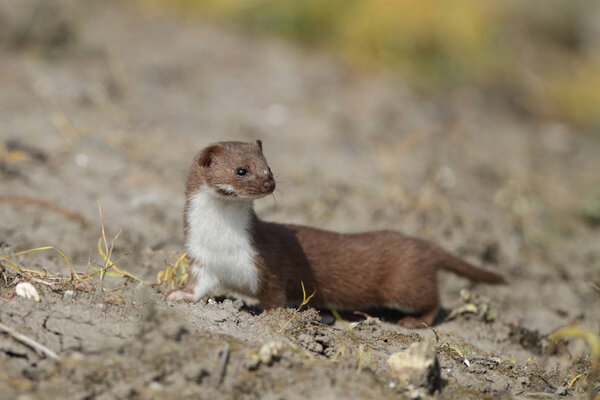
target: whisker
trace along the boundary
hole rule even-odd
[[[273,175],[273,178],[277,184],[288,182],[284,179],[280,179],[280,176],[277,176]]]

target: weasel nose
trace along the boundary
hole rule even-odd
[[[273,191],[275,187],[275,181],[271,179],[266,181],[263,184],[264,189],[267,191]]]

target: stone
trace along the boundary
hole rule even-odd
[[[392,354],[388,359],[387,363],[391,377],[401,384],[406,387],[423,387],[431,394],[440,389],[441,383],[441,374],[439,362],[431,338],[427,338],[422,341],[411,344],[406,350]]]
[[[275,360],[279,359],[282,350],[284,346],[281,342],[272,341],[263,345],[259,351],[258,356],[259,359],[263,364],[268,365],[272,363]]]

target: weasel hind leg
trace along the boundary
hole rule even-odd
[[[402,318],[400,322],[402,326],[410,329],[425,328],[432,326],[439,312],[439,306],[435,306],[429,310],[415,315],[410,315]]]

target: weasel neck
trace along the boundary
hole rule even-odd
[[[250,228],[255,217],[252,200],[230,200],[220,197],[208,187],[201,187],[198,191],[190,196],[186,216],[188,227],[188,233],[186,243],[188,254],[197,263],[217,278],[221,286],[232,289],[248,295],[255,295],[257,290],[258,274],[254,261],[256,254],[252,241]]]

